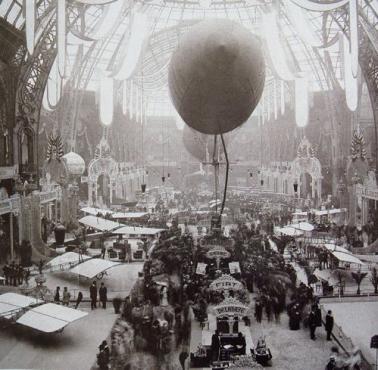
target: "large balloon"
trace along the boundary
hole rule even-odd
[[[203,134],[190,128],[189,126],[185,125],[183,131],[183,142],[184,146],[189,153],[195,158],[201,161],[206,160],[206,154],[208,142],[211,136]]]
[[[185,125],[183,132],[183,142],[184,146],[189,153],[195,158],[202,162],[207,160],[212,161],[213,157],[214,149],[214,135],[209,135],[203,134],[197,131],[190,128],[189,126]],[[216,154],[220,153],[220,156],[224,156],[224,152],[220,136],[217,139],[217,145]],[[224,140],[227,149],[229,143],[232,141],[235,136],[233,133],[228,133],[224,135]]]
[[[175,107],[183,120],[192,128],[204,134],[219,134],[228,132],[243,124],[250,116],[258,103],[263,90],[265,79],[265,66],[260,39],[242,26],[230,20],[215,19],[202,21],[196,25],[184,36],[172,57],[170,62],[168,79],[171,98]]]

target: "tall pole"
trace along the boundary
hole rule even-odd
[[[216,158],[217,139],[217,135],[215,135],[214,138],[213,158],[214,170],[215,189],[215,211],[217,214],[218,208],[217,200],[218,190],[218,185],[219,167],[219,163],[218,158]]]
[[[10,249],[11,259],[13,262],[14,258],[14,243],[13,226],[13,214],[11,211],[9,220],[10,222]]]

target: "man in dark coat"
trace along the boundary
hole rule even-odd
[[[103,282],[102,281],[101,286],[99,289],[99,297],[100,301],[102,304],[103,309],[106,309],[107,295],[107,288],[105,287]]]
[[[79,291],[78,294],[75,306],[75,308],[76,310],[83,299],[83,295],[81,291]]]
[[[325,328],[327,335],[327,341],[329,341],[331,340],[331,336],[334,324],[334,320],[331,309],[327,313],[325,320]]]
[[[260,323],[262,319],[262,314],[263,308],[260,300],[256,300],[255,307],[255,317],[257,322]]]
[[[125,300],[123,308],[123,318],[129,321],[131,319],[132,313],[132,309],[133,307],[131,303],[130,298],[128,295],[125,299]]]
[[[5,283],[6,285],[10,285],[10,265],[9,267],[8,262],[6,262],[3,268],[3,271],[5,279]]]
[[[100,344],[99,348],[99,352],[97,356],[97,364],[99,365],[99,369],[102,370],[108,370],[109,368],[110,355],[110,351],[106,341],[104,341]]]
[[[315,307],[313,306],[309,315],[308,322],[310,330],[310,338],[313,340],[315,340],[315,331],[317,326],[315,310]]]
[[[213,361],[218,361],[219,357],[220,343],[220,339],[218,330],[217,329],[213,335],[212,334],[211,345],[211,349],[212,357]]]
[[[318,303],[314,304],[314,309],[316,324],[317,327],[321,327],[322,325],[322,320],[321,309],[320,309],[318,304],[316,304]]]
[[[90,291],[91,307],[92,311],[95,307],[96,309],[97,299],[97,286],[95,280],[90,287]]]
[[[186,359],[190,356],[189,355],[186,351],[184,351],[180,353],[179,358],[180,363],[183,370],[185,370],[185,363]]]

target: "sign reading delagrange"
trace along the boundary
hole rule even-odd
[[[234,298],[227,298],[217,306],[214,307],[215,314],[217,317],[222,316],[231,316],[236,317],[234,316],[242,317],[246,316],[247,313],[249,309],[249,307],[243,304],[239,301]]]

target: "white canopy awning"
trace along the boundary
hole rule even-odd
[[[18,324],[24,325],[45,333],[51,333],[62,330],[66,326],[71,323],[88,315],[89,313],[74,309],[51,303],[48,303],[43,305],[33,308],[20,317],[17,321]]]
[[[364,265],[364,263],[358,258],[351,253],[351,252],[344,248],[333,244],[324,244],[325,248],[334,255],[335,258],[342,262],[351,263],[360,265]]]
[[[337,209],[319,210],[315,210],[314,212],[316,216],[321,216],[331,214],[336,214],[346,212],[346,209],[342,208],[344,209]]]
[[[312,231],[314,230],[314,226],[311,224],[307,222],[298,222],[300,223],[292,224],[291,224],[287,226],[298,230],[305,231]]]
[[[317,268],[313,273],[318,279],[322,280],[327,281],[332,285],[333,281],[334,283],[334,278],[333,278],[331,270],[321,270]]]
[[[129,219],[140,218],[144,217],[149,214],[146,212],[114,212],[116,213],[112,213],[112,218],[115,219]]]
[[[82,212],[90,214],[95,216],[100,213],[101,214],[105,216],[107,214],[113,214],[114,212],[110,210],[97,208],[91,207],[85,207],[81,209]]]
[[[98,275],[103,273],[107,270],[120,264],[120,263],[110,261],[102,259],[97,258],[93,258],[86,261],[76,266],[70,270],[70,272],[92,279]]]
[[[364,265],[364,264],[361,260],[354,256],[355,255],[335,251],[331,253],[338,259],[338,260],[343,262],[356,264],[360,265]]]
[[[48,262],[45,266],[46,266],[46,268],[54,269],[59,268],[61,269],[73,267],[74,265],[89,259],[92,257],[85,255],[81,255],[81,257],[78,253],[74,252],[67,252],[55,258],[54,258]]]
[[[104,219],[100,217],[96,217],[91,215],[83,217],[79,221],[79,222],[89,227],[102,231],[111,231],[121,227],[125,225],[113,221]]]
[[[277,230],[278,232],[285,235],[290,236],[298,236],[303,235],[303,231],[296,229],[292,227],[286,226],[287,227],[279,228]]]
[[[14,293],[5,293],[0,296],[0,317],[6,318],[10,318],[16,313],[27,307],[35,305],[42,304],[43,301],[33,297],[25,296],[20,294]]]
[[[165,230],[165,229],[150,228],[142,227],[124,226],[114,231],[115,234],[136,235],[146,235],[150,236],[158,234]]]
[[[348,254],[352,254],[351,252],[344,248],[335,244],[331,243],[326,243],[325,242],[324,247],[331,252],[335,251],[340,252],[346,253]]]

